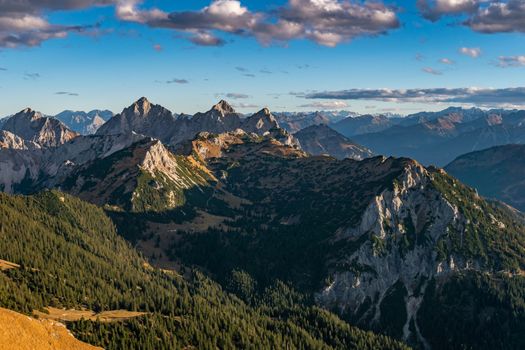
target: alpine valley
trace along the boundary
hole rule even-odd
[[[227,101],[220,101],[207,112],[191,115],[177,114],[142,97],[117,115],[107,111],[65,112],[51,118],[28,108],[0,122],[0,265],[0,328],[29,321],[24,337],[49,345],[56,322],[62,322],[76,339],[66,332],[58,340],[79,348],[140,349],[525,349],[525,221],[520,193],[524,163],[511,160],[524,152],[520,145],[462,155],[443,170],[433,165],[443,166],[464,153],[505,144],[521,143],[525,114],[521,111],[450,108],[443,111],[405,116],[359,115],[350,112],[272,113],[267,107],[252,115],[239,114]],[[496,186],[489,178],[475,176],[480,170],[507,180]],[[7,337],[0,329],[0,341]]]

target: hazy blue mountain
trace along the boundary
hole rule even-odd
[[[480,194],[487,197],[498,199],[522,211],[525,211],[525,145],[503,145],[465,154],[457,158],[445,167],[445,170],[463,182],[477,189]]]
[[[495,110],[485,111],[477,109],[466,110],[455,108],[450,108],[440,113],[430,113],[431,117],[424,113],[411,118],[408,123],[401,123],[379,132],[359,135],[354,136],[355,141],[369,148],[378,154],[409,157],[428,165],[444,166],[460,155],[473,151],[499,145],[525,142],[525,111],[507,111]]]
[[[107,121],[113,116],[113,112],[106,110],[93,110],[89,112],[65,110],[54,117],[61,121],[71,129],[83,135],[93,134]]]

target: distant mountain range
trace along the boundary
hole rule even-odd
[[[201,131],[216,133],[231,131],[239,128],[249,132],[261,133],[276,129],[285,129],[290,135],[312,126],[326,125],[359,146],[366,148],[375,154],[393,155],[413,158],[427,165],[444,166],[460,155],[498,145],[519,144],[525,141],[525,111],[496,109],[486,110],[475,108],[466,109],[457,107],[451,107],[438,112],[421,112],[403,117],[396,115],[360,115],[347,111],[289,112],[271,113],[266,108],[252,115],[245,116],[238,113],[226,102],[222,101],[205,113],[198,113],[193,116],[173,113],[162,106],[152,104],[146,99],[140,99],[113,118],[113,112],[96,110],[85,112],[64,111],[56,116],[70,131],[85,135],[96,133],[105,134],[126,133],[131,131],[159,139],[169,147],[174,147],[183,142],[191,139]],[[0,129],[12,132],[12,127],[2,127],[10,118],[0,120]],[[344,150],[340,149],[331,151],[332,156],[340,157]],[[28,134],[23,140],[36,142]],[[63,140],[58,140],[50,143],[60,144]],[[47,143],[40,140],[38,144]]]
[[[440,112],[422,113],[408,116],[385,129],[377,132],[357,135],[353,137],[355,141],[369,148],[376,153],[388,155],[410,157],[428,165],[444,166],[462,154],[498,145],[517,143],[523,143],[525,139],[525,111],[490,110],[450,108]]]
[[[314,112],[283,112],[275,113],[275,117],[279,123],[281,127],[292,133],[295,133],[303,129],[313,125],[325,124],[326,125],[336,123],[346,118],[359,116],[358,114],[353,112],[345,111],[334,112],[328,111],[318,111]]]
[[[352,137],[359,135],[383,131],[397,124],[402,120],[395,118],[391,118],[381,115],[374,116],[372,115],[360,115],[362,116],[351,117],[341,120],[331,125],[333,129],[347,137]]]

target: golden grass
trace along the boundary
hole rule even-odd
[[[90,310],[69,310],[49,307],[45,309],[48,313],[35,310],[34,313],[38,318],[59,321],[77,321],[82,319],[95,321],[98,320],[102,322],[114,322],[121,321],[147,314],[143,312],[136,312],[124,310],[118,310],[104,311],[100,313],[96,313]]]
[[[80,350],[91,350],[102,349],[82,342],[73,337],[63,324],[52,320],[38,320],[10,310],[0,308],[0,350],[67,350],[71,349]]]

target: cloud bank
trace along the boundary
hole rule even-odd
[[[96,29],[96,25],[76,25],[68,26],[49,23],[45,16],[45,12],[61,10],[63,11],[72,10],[77,10],[97,6],[114,4],[119,0],[12,0],[0,0],[0,47],[11,48],[22,46],[37,46],[46,40],[56,38],[65,38],[70,32],[83,33]]]
[[[346,108],[350,107],[348,103],[344,101],[324,101],[320,102],[316,102],[305,104],[298,106],[301,108],[310,108],[327,110],[340,109]]]
[[[72,33],[98,33],[97,25],[66,25],[50,23],[46,15],[53,11],[69,11],[87,9],[99,6],[114,6],[116,16],[120,21],[137,23],[153,28],[164,28],[176,31],[197,46],[224,46],[227,41],[222,37],[226,34],[241,37],[254,37],[263,45],[278,44],[286,45],[293,40],[308,40],[327,47],[333,47],[359,37],[384,35],[401,26],[398,16],[399,9],[393,5],[385,4],[384,0],[288,0],[279,7],[268,10],[252,11],[241,0],[213,0],[207,5],[198,10],[178,11],[171,12],[146,5],[144,0],[0,0],[0,47],[38,46],[45,40],[65,37]],[[460,18],[459,23],[481,33],[525,32],[525,0],[417,0],[416,4],[422,16],[431,21],[437,21],[444,17],[454,16]]]
[[[276,42],[284,43],[296,39],[307,39],[322,45],[332,47],[360,36],[371,36],[384,34],[400,25],[394,9],[379,2],[360,2],[341,0],[290,0],[283,6],[271,12],[253,12],[236,0],[214,0],[207,6],[197,11],[165,12],[159,9],[142,9],[140,0],[121,0],[117,6],[117,15],[121,20],[140,23],[157,28],[167,28],[187,33],[190,41],[200,45],[219,46],[224,44],[224,40],[216,36],[221,32],[246,37],[254,37],[266,45]]]
[[[525,106],[525,87],[518,87],[516,88],[504,88],[500,89],[486,88],[440,88],[418,89],[355,89],[336,91],[315,92],[298,95],[307,99],[325,99],[348,100],[367,100],[387,102],[451,103],[470,104],[474,104],[482,106]]]
[[[525,32],[525,1],[521,0],[417,0],[417,5],[423,17],[432,21],[436,21],[445,16],[463,16],[467,18],[461,24],[466,26],[477,32],[486,33]]]
[[[500,67],[504,68],[511,67],[525,67],[525,56],[500,56],[498,59],[497,65]]]

